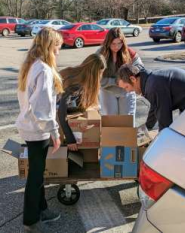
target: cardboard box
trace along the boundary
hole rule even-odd
[[[83,154],[83,159],[84,163],[97,163],[99,161],[100,153],[99,149],[82,149],[78,150]]]
[[[101,146],[104,147],[127,146],[125,147],[137,147],[137,129],[133,127],[133,116],[123,115],[112,115],[110,116],[102,116],[102,122],[101,141]]]
[[[68,123],[77,139],[78,147],[81,149],[95,148],[99,148],[100,146],[100,133],[101,121],[101,117],[97,111],[95,110],[88,110],[81,116],[77,116],[77,118],[74,114],[74,119],[71,114],[70,117],[68,119]]]
[[[138,148],[136,147],[131,147],[118,146],[114,147],[102,147],[102,149],[100,161],[100,168],[101,166],[100,172],[100,176],[103,178],[137,178],[138,174]]]
[[[67,151],[67,147],[60,147],[58,151],[53,154],[51,153],[52,151],[52,147],[49,147],[48,153],[46,161],[46,166],[44,178],[53,178],[68,177],[68,164]],[[28,159],[27,148],[22,146],[18,143],[14,141],[9,139],[6,143],[2,150],[6,153],[18,159],[18,164],[19,174],[20,178],[26,178],[28,173]]]

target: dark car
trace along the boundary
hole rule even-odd
[[[156,23],[151,26],[149,30],[149,35],[153,40],[155,42],[159,42],[161,38],[162,39],[171,39],[175,42],[177,43],[181,42],[182,38],[182,29],[185,24],[185,18],[181,17],[172,17],[170,18],[165,18],[160,20]]]
[[[25,23],[25,20],[20,18],[13,17],[7,16],[1,16],[0,19],[0,34],[2,34],[4,36],[8,36],[10,33],[15,32],[15,28],[16,24],[17,24]]]
[[[20,24],[17,24],[15,27],[15,32],[19,35],[23,37],[26,35],[32,35],[32,32],[31,34],[34,25],[40,22],[42,20],[37,20],[33,19],[35,20],[29,20],[24,23]]]

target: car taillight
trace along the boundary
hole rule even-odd
[[[173,183],[153,170],[149,167],[142,161],[140,165],[140,170],[139,179],[140,185],[145,194],[155,201],[156,201],[170,188],[173,184]]]
[[[164,30],[169,31],[170,31],[172,27],[168,26],[167,27],[163,27]]]

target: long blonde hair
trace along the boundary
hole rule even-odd
[[[25,91],[28,73],[32,65],[38,58],[42,60],[43,62],[47,64],[52,68],[53,76],[54,87],[56,92],[58,93],[62,93],[63,92],[63,88],[60,75],[57,73],[56,68],[56,64],[54,52],[54,46],[62,44],[63,40],[61,35],[55,30],[54,29],[45,27],[37,34],[33,41],[33,43],[27,54],[26,58],[22,65],[19,73],[18,82],[18,89],[21,91]]]
[[[104,56],[99,54],[90,54],[79,66],[73,67],[69,67],[60,71],[60,73],[63,79],[64,90],[65,90],[74,86],[78,85],[81,89],[81,94],[80,105],[83,109],[87,109],[88,107],[97,105],[98,103],[98,97],[100,86],[100,79],[101,81],[103,71],[106,67],[106,62]]]
[[[108,67],[107,68],[107,69],[111,69],[111,67],[109,67],[109,63],[112,62],[112,53],[110,47],[113,40],[118,38],[122,41],[123,45],[122,46],[118,52],[117,54],[116,69],[117,71],[120,67],[120,66],[126,63],[131,63],[132,61],[128,48],[125,37],[120,28],[114,28],[110,29],[106,36],[106,37],[104,41],[100,50],[100,52],[105,58],[107,62]]]

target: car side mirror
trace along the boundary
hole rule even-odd
[[[106,30],[105,29],[103,28],[98,31],[102,32]]]

